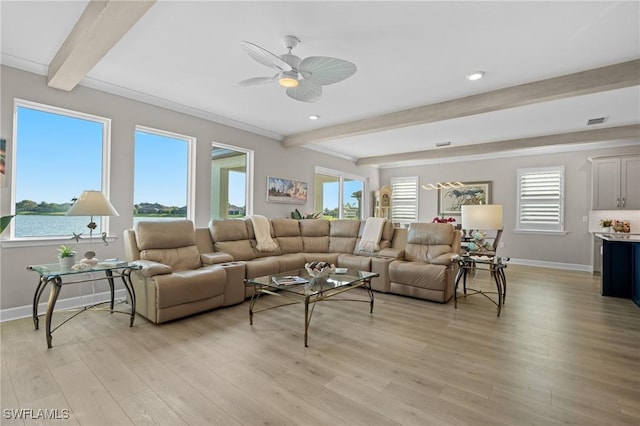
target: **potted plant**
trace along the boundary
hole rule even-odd
[[[70,269],[75,263],[75,252],[73,247],[69,247],[62,244],[58,249],[59,253],[58,258],[59,256],[59,262],[62,269]]]
[[[602,233],[603,232],[607,232],[607,233],[611,231],[611,227],[613,226],[613,220],[611,219],[602,218],[599,223],[601,228]]]

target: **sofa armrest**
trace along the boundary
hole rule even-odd
[[[158,275],[171,274],[173,271],[172,267],[168,265],[154,261],[146,260],[137,260],[131,263],[141,266],[141,268],[139,271],[142,275],[146,277],[150,277]]]
[[[432,264],[439,265],[450,266],[454,258],[458,256],[457,253],[446,253],[437,257],[430,259],[430,263]]]
[[[233,262],[234,258],[230,254],[222,252],[212,252],[210,253],[205,253],[200,255],[202,263],[206,265],[221,264],[219,263]]]
[[[376,256],[389,257],[396,259],[401,259],[404,255],[404,251],[403,249],[395,248],[384,248],[379,251],[376,255]]]

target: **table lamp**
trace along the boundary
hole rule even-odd
[[[91,264],[97,263],[95,257],[96,253],[91,250],[92,242],[92,236],[93,230],[97,228],[97,224],[93,220],[93,216],[119,216],[118,212],[114,208],[102,192],[94,190],[85,190],[75,201],[67,212],[66,216],[90,216],[90,221],[87,226],[90,230],[90,249],[85,254],[85,258],[80,262]],[[106,244],[106,238],[103,239]]]
[[[495,252],[503,229],[503,205],[488,204],[490,205],[463,205],[461,209],[461,214],[462,228],[470,232],[470,236],[474,238],[473,242],[476,247],[470,251],[483,252]],[[497,234],[492,246],[485,240],[486,230],[497,230]],[[477,231],[475,235],[473,233],[474,229]]]

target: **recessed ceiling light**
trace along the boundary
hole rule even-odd
[[[311,115],[309,115],[309,119],[312,120],[316,120],[320,118],[320,116],[315,114]]]
[[[484,76],[485,72],[481,71],[476,71],[466,76],[467,79],[473,81],[481,79]]]

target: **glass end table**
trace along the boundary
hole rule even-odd
[[[83,311],[106,302],[87,307],[85,307],[52,329],[52,317],[59,294],[63,285],[83,283],[107,280],[110,288],[110,311],[130,314],[130,327],[134,325],[136,298],[130,275],[132,271],[141,269],[140,265],[127,262],[100,262],[93,266],[87,265],[77,266],[67,269],[61,267],[59,263],[32,265],[27,266],[28,270],[33,271],[39,274],[39,280],[34,294],[33,305],[33,320],[35,330],[39,329],[39,322],[38,307],[40,299],[47,285],[52,284],[46,312],[46,339],[48,348],[52,348],[52,333],[68,321]],[[129,297],[131,308],[131,313],[114,310],[115,278],[121,278]],[[96,271],[105,276],[83,278],[81,274],[95,273]]]

